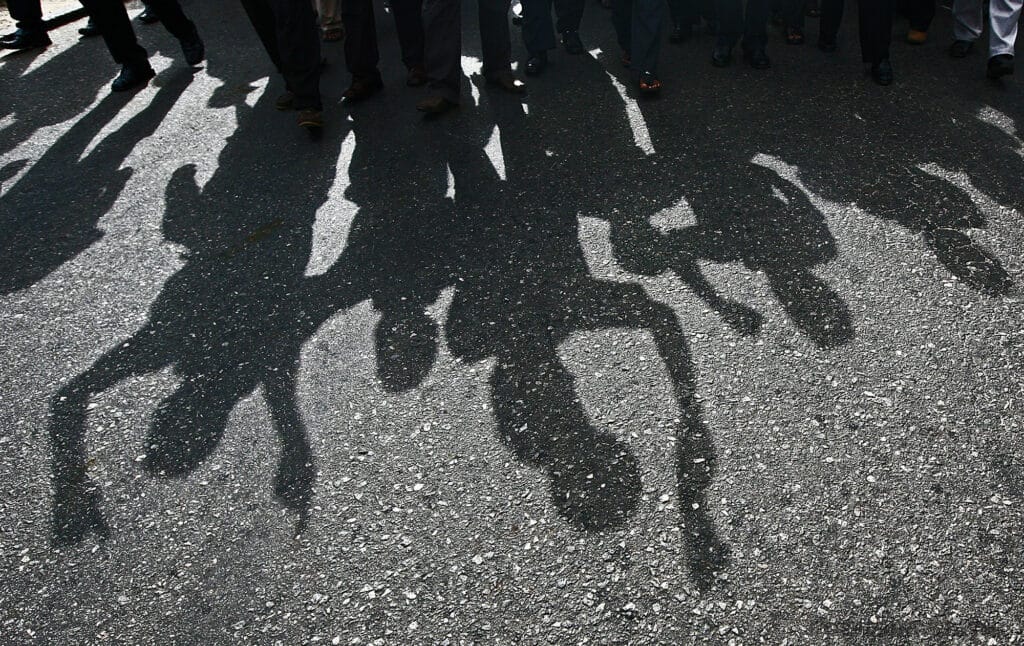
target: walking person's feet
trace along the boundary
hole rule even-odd
[[[986,76],[991,79],[998,79],[1004,76],[1013,74],[1014,68],[1014,57],[1009,54],[1000,54],[989,58]]]
[[[89,18],[85,26],[78,29],[78,33],[84,38],[100,36],[101,32],[99,28],[95,23],[92,18]]]
[[[312,131],[320,130],[323,126],[322,110],[311,108],[300,110],[298,117],[298,125],[303,128]]]
[[[732,64],[732,45],[727,43],[717,42],[712,53],[712,64],[716,67],[722,68],[727,67]]]
[[[514,94],[524,94],[526,90],[525,83],[516,77],[511,70],[505,70],[486,76],[487,83],[499,87],[505,91]]]
[[[147,60],[140,63],[126,64],[122,65],[121,71],[111,84],[112,91],[117,92],[124,92],[144,87],[156,75]]]
[[[582,55],[585,50],[583,44],[577,31],[567,31],[561,34],[561,40],[563,47],[568,54],[573,55]]]
[[[876,83],[882,86],[889,86],[893,81],[893,70],[889,59],[884,59],[870,66],[870,72],[873,79]]]
[[[525,66],[525,73],[529,76],[539,76],[544,70],[548,63],[547,51],[542,51],[530,55]]]
[[[406,80],[406,85],[409,87],[420,87],[426,84],[429,80],[425,68],[421,65],[414,65],[408,69]]]
[[[458,107],[457,103],[449,100],[441,96],[431,96],[419,101],[416,105],[416,109],[429,115],[438,115]]]
[[[378,92],[384,87],[380,77],[375,78],[354,78],[349,88],[344,91],[342,95],[342,99],[345,104],[359,102],[369,98]]]
[[[23,50],[21,51],[48,47],[52,42],[45,30],[41,28],[34,30],[27,30],[23,28],[19,28],[13,33],[0,39],[0,49]]]
[[[187,64],[192,67],[199,65],[205,58],[205,46],[196,29],[194,27],[192,36],[180,40],[180,44]]]
[[[955,40],[950,46],[949,51],[949,55],[954,58],[965,58],[973,48],[973,42],[965,40]]]
[[[748,49],[744,48],[744,58],[753,69],[763,70],[771,68],[771,62],[765,51],[764,47],[755,47]]]

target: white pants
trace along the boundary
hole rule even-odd
[[[989,26],[990,30],[989,47],[989,57],[1004,54],[1013,55],[1018,26],[1024,0],[989,0]],[[953,8],[954,20],[954,39],[974,42],[980,38],[983,28],[983,0],[954,0]]]

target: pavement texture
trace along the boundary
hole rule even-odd
[[[272,105],[282,87],[237,5],[188,2],[211,57],[199,72],[185,68],[176,42],[159,27],[136,27],[159,73],[152,86],[129,98],[107,94],[115,70],[100,40],[77,41],[76,23],[52,32],[56,44],[43,52],[0,58],[0,641],[6,644],[578,644],[1010,644],[1024,641],[1024,307],[1021,303],[1024,194],[1024,94],[1019,81],[986,82],[982,52],[955,62],[944,54],[951,21],[943,10],[923,48],[894,43],[895,85],[879,89],[862,73],[851,14],[837,56],[771,39],[772,71],[710,66],[711,36],[663,49],[663,97],[638,103],[603,9],[588,4],[583,33],[590,55],[552,54],[552,65],[523,98],[500,94],[480,82],[475,8],[466,6],[465,100],[459,111],[431,121],[412,110],[423,91],[405,88],[390,18],[378,13],[386,91],[353,109],[338,103],[347,80],[339,46],[326,46],[326,132],[313,141]]]

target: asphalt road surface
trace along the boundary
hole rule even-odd
[[[851,14],[837,56],[771,39],[772,71],[710,66],[711,36],[663,49],[663,97],[637,103],[603,8],[589,3],[583,33],[589,56],[558,53],[524,98],[502,95],[471,76],[461,110],[430,121],[412,109],[423,90],[405,88],[390,18],[379,15],[386,90],[354,109],[338,103],[347,80],[338,45],[327,46],[325,134],[313,141],[272,105],[281,86],[236,3],[187,3],[207,42],[211,59],[195,74],[185,67],[175,41],[159,27],[137,27],[159,73],[152,86],[131,97],[107,94],[115,69],[99,40],[77,42],[76,23],[57,30],[48,51],[0,58],[0,642],[47,644],[1010,644],[1024,641],[1024,264],[1024,94],[1020,80],[985,81],[983,52],[955,62],[944,54],[951,20],[942,10],[927,45],[893,44],[896,84],[880,89],[863,76]],[[467,7],[466,74],[479,68],[474,8]]]

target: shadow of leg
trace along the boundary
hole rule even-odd
[[[805,267],[785,267],[776,266],[765,268],[770,285],[779,301],[796,326],[821,348],[837,347],[851,340],[855,334],[850,313],[842,299],[835,291]]]
[[[298,517],[295,534],[300,534],[306,529],[315,476],[314,460],[308,441],[305,426],[295,399],[295,390],[297,362],[293,360],[290,365],[270,373],[264,380],[264,393],[281,442],[281,455],[273,484],[274,494],[287,508],[297,513]]]
[[[1013,280],[1003,267],[998,259],[963,233],[954,229],[939,228],[923,232],[925,241],[935,252],[940,262],[952,273],[969,286],[990,296],[1006,295],[1013,287]]]

